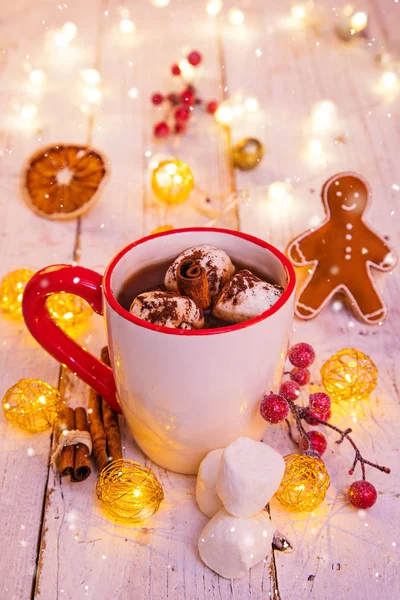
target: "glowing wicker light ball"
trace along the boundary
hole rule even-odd
[[[321,504],[325,498],[326,492],[330,484],[330,477],[322,461],[316,458],[305,455],[292,454],[284,457],[286,465],[284,475],[279,488],[276,494],[278,501],[289,510],[295,512],[311,512]]]
[[[12,318],[18,320],[22,320],[22,299],[25,286],[34,274],[34,271],[27,269],[21,268],[7,274],[2,278],[0,285],[0,308],[3,313]]]
[[[194,177],[188,165],[184,162],[176,159],[161,161],[152,173],[151,183],[153,191],[157,199],[167,204],[179,204],[184,202],[189,196],[194,186]]]
[[[59,391],[52,386],[38,379],[22,379],[8,390],[5,395],[2,403],[5,416],[12,424],[32,433],[42,432],[54,424],[64,406]]]
[[[130,523],[140,522],[152,516],[158,509],[164,497],[163,489],[152,470],[132,460],[123,458],[112,462],[101,471],[96,488],[96,494],[109,514],[119,521]]]
[[[374,363],[369,357],[359,350],[352,348],[345,348],[334,355],[324,364],[321,370],[322,382],[327,392],[333,401],[347,401],[352,402],[367,399],[376,386],[377,381],[378,371]]]
[[[156,228],[155,229],[151,231],[150,235],[152,235],[164,232],[173,230],[175,228],[171,225],[167,224]]]
[[[89,304],[79,297],[73,294],[65,293],[58,294],[54,294],[47,299],[47,307],[52,317],[63,330],[71,334],[75,332],[86,323],[91,316],[93,312]]]

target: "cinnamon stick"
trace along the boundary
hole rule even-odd
[[[59,460],[58,468],[59,472],[62,477],[70,475],[72,478],[74,474],[75,452],[75,445],[65,446],[62,450]],[[61,416],[59,423],[59,437],[64,430],[70,431],[75,429],[75,417],[74,410],[69,407],[65,407]]]
[[[110,461],[122,458],[122,450],[121,437],[118,420],[118,415],[102,398],[102,407],[103,423],[106,436],[108,459]],[[101,359],[107,366],[111,366],[108,347],[103,347],[101,351]]]
[[[179,293],[192,299],[201,310],[208,310],[211,304],[211,300],[207,276],[205,268],[191,260],[184,260],[178,265],[177,272],[177,284]]]
[[[85,444],[77,444],[75,452],[74,475],[74,480],[78,482],[83,481],[89,477],[91,473],[91,468],[89,450]],[[75,408],[75,426],[78,431],[88,431],[88,426],[86,410],[81,407]]]
[[[99,473],[108,463],[107,447],[106,440],[106,436],[103,425],[101,404],[102,402],[101,397],[97,394],[95,390],[91,389],[89,391],[88,406],[89,429],[92,440],[92,451]]]

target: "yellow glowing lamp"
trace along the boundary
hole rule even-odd
[[[275,495],[278,501],[289,510],[295,512],[311,512],[321,504],[325,498],[326,492],[330,484],[330,478],[322,460],[307,455],[291,454],[284,457],[285,463],[285,471],[279,488]]]
[[[22,299],[25,286],[34,274],[34,271],[27,269],[21,268],[6,274],[0,282],[0,310],[6,315],[17,320],[22,320]]]
[[[175,159],[161,161],[153,171],[151,181],[151,185],[154,193],[157,199],[166,204],[179,204],[184,202],[189,196],[194,186],[194,176],[186,162]]]
[[[359,11],[357,12],[356,12],[351,16],[350,23],[351,28],[354,32],[358,33],[366,29],[366,28],[368,24],[368,16],[365,12]]]
[[[82,326],[84,326],[93,313],[91,308],[88,303],[81,298],[73,294],[66,293],[52,294],[47,301],[47,307],[52,317],[62,329],[70,335],[81,331]]]
[[[44,431],[55,423],[64,407],[64,403],[61,398],[59,391],[52,386],[38,379],[22,379],[7,391],[2,402],[4,413],[6,417],[12,424],[32,433]]]
[[[322,366],[321,371],[322,381],[325,388],[331,399],[338,402],[343,401],[353,402],[367,399],[376,386],[378,373],[377,367],[369,357],[358,349],[350,348],[346,348],[341,350],[334,355]]]
[[[152,470],[132,460],[124,458],[113,461],[101,471],[96,488],[96,494],[107,512],[118,521],[129,523],[136,523],[149,518],[157,511],[164,497],[163,489]]]

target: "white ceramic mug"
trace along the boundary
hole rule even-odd
[[[57,265],[40,270],[27,285],[23,301],[24,318],[31,333],[48,352],[79,375],[116,409],[122,411],[140,448],[156,463],[172,471],[191,474],[196,473],[200,462],[210,450],[223,447],[242,435],[258,440],[262,438],[266,423],[259,414],[259,405],[264,393],[276,388],[281,379],[293,318],[295,284],[294,271],[288,259],[278,250],[264,241],[240,232],[219,229],[193,228],[170,231],[141,239],[124,248],[111,261],[104,276],[79,266]],[[159,261],[173,260],[186,248],[204,244],[213,245],[226,251],[229,256],[285,288],[282,296],[268,311],[246,322],[218,329],[200,330],[184,330],[161,327],[136,318],[118,303],[117,298],[123,284],[133,273]],[[98,313],[105,314],[112,371],[61,331],[50,317],[46,307],[47,296],[62,291],[74,293],[87,300]]]

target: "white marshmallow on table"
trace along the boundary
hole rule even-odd
[[[190,298],[169,292],[161,291],[152,291],[139,294],[134,300],[130,308],[130,313],[139,318],[154,324],[171,328],[190,329],[198,329],[204,327],[204,316],[202,312]]]
[[[241,437],[226,447],[222,455],[216,487],[219,496],[226,510],[234,516],[242,518],[249,518],[261,511],[266,505],[278,489],[285,470],[285,463],[283,457],[272,448],[262,442],[255,441],[246,437]]]
[[[222,502],[219,497],[216,490],[216,482],[220,466],[221,459],[224,449],[217,449],[208,453],[201,463],[198,472],[196,486],[196,500],[201,511],[204,514],[210,518],[214,516],[223,506]]]
[[[247,320],[259,315],[269,309],[275,304],[282,294],[283,290],[280,286],[270,284],[260,279],[248,270],[245,269],[238,272],[232,278],[224,287],[212,311],[213,315],[226,321],[233,323],[239,323]]]
[[[177,269],[180,263],[184,260],[192,260],[197,264],[205,268],[208,280],[210,296],[212,298],[218,295],[220,291],[233,274],[235,270],[230,258],[224,251],[213,246],[205,245],[194,247],[188,249],[179,255],[168,269],[165,278],[165,285],[168,290],[178,292],[177,279]]]
[[[200,536],[198,545],[200,556],[207,566],[223,577],[228,578],[240,578],[247,574],[249,569],[265,558],[270,552],[275,529],[271,523],[267,513],[263,511],[248,519],[243,519],[231,516],[223,507],[208,523]]]

